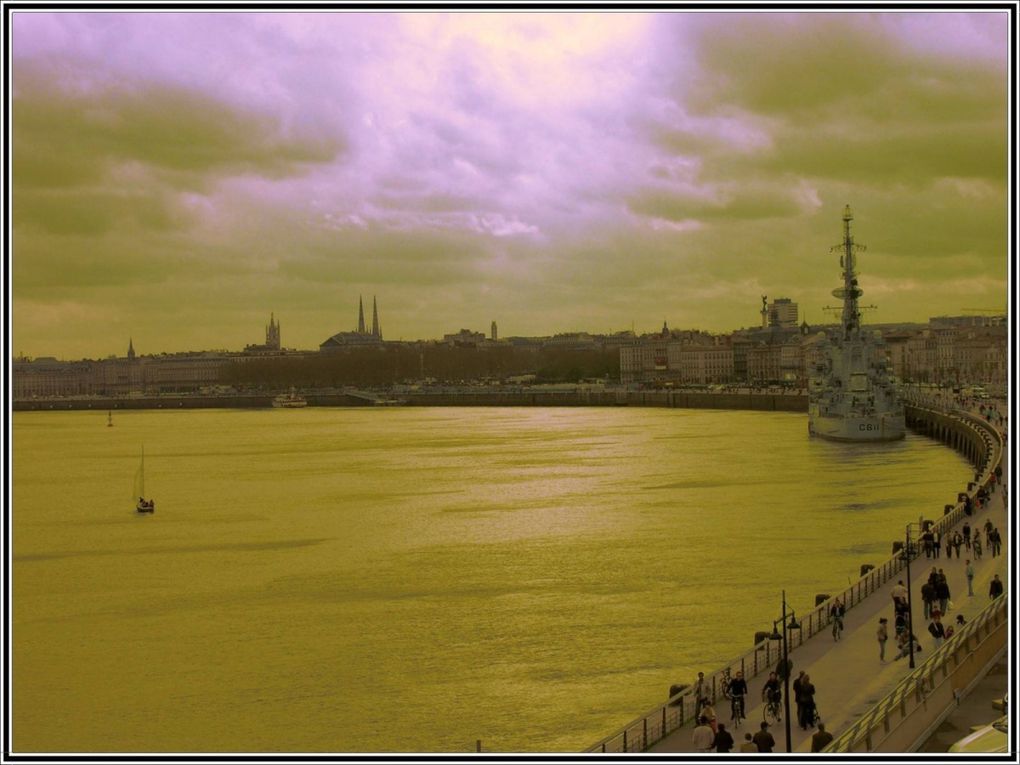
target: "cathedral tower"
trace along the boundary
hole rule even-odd
[[[281,346],[280,331],[280,324],[275,322],[274,316],[271,312],[271,318],[270,323],[266,329],[266,340],[265,344],[268,349],[276,350],[280,350]]]
[[[373,308],[372,331],[372,336],[377,338],[382,339],[378,316],[376,297],[373,295]]]
[[[363,302],[361,297],[359,294],[359,308],[358,323],[357,332],[360,334],[365,334],[366,330],[365,323],[363,306]]]

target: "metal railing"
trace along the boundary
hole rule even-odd
[[[615,753],[644,751],[695,718],[697,703],[694,686],[686,688],[584,751],[589,752]],[[800,629],[791,630],[788,640],[788,652],[800,646],[807,640],[825,630],[832,622],[827,612],[834,596],[840,598],[848,611],[883,586],[905,566],[905,560],[898,550],[881,565],[870,570],[841,592],[818,605],[801,618]],[[743,671],[745,679],[750,679],[766,671],[775,670],[781,655],[781,646],[772,647],[769,637],[757,642],[751,650],[737,657],[705,678],[713,705],[722,694],[724,683],[738,670]],[[950,414],[956,420],[979,433],[986,443],[987,455],[975,482],[986,488],[1002,458],[1002,438],[993,427],[978,418],[961,411],[947,412],[930,404],[912,401],[911,405],[941,415]],[[941,533],[954,526],[965,516],[965,502],[958,500],[953,507],[932,524]],[[913,545],[911,560],[915,560],[919,552],[919,545]],[[973,498],[976,487],[963,493]]]
[[[963,658],[974,652],[1008,618],[1007,598],[1001,594],[987,606],[970,622],[964,625],[925,661],[907,675],[892,691],[825,748],[825,752],[861,751],[857,745],[863,742],[866,752],[874,751],[876,731],[883,737],[895,726],[893,722],[906,718],[917,706],[922,705],[938,686],[947,681],[951,673],[963,663]]]

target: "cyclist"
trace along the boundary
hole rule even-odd
[[[845,614],[845,607],[837,597],[828,611],[833,623],[833,628],[832,628],[834,640],[839,640],[843,627],[843,618]]]
[[[771,712],[777,721],[781,720],[780,713],[780,704],[782,696],[782,688],[776,672],[771,672],[768,679],[765,683],[762,690],[762,701],[766,704],[767,710]]]
[[[742,671],[737,671],[728,686],[728,691],[731,698],[731,717],[738,726],[740,721],[744,717],[745,707],[744,701],[748,691],[748,687]]]

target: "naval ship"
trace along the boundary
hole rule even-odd
[[[859,300],[864,291],[859,287],[856,269],[856,255],[864,246],[855,244],[851,232],[852,211],[848,204],[843,213],[843,243],[831,249],[840,251],[840,264],[843,270],[843,286],[832,291],[833,296],[842,299],[841,326],[838,331],[825,334],[819,341],[817,361],[812,367],[809,383],[809,433],[832,440],[858,442],[875,442],[902,439],[905,434],[904,408],[895,383],[889,372],[884,349],[885,345],[878,332],[862,330]]]

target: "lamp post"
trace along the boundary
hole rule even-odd
[[[910,568],[911,554],[911,524],[907,524],[905,532],[905,544],[904,553],[906,561],[907,581],[907,628],[909,652],[909,669],[915,669],[914,646],[914,638],[912,630],[912,593]]]
[[[782,614],[781,621],[783,629],[781,635],[777,628],[777,622],[773,621],[773,631],[769,639],[776,640],[782,640],[782,659],[784,690],[784,708],[786,743],[786,752],[792,752],[790,709],[790,669],[788,655],[788,629],[800,629],[800,625],[796,620],[795,612],[791,610],[788,618],[785,596],[785,590],[782,590]]]

